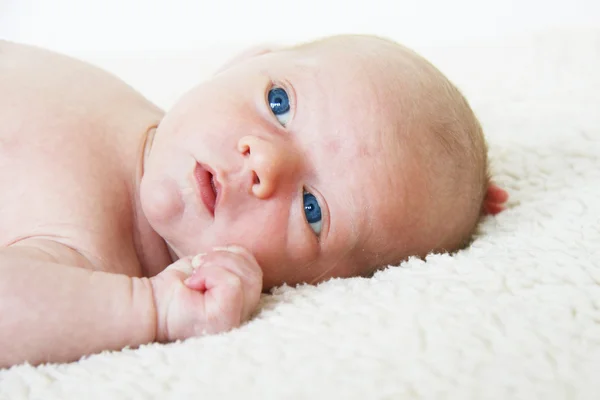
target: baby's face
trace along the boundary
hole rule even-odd
[[[344,277],[359,274],[365,260],[406,239],[402,234],[412,223],[409,201],[418,203],[419,185],[410,179],[416,172],[409,153],[386,130],[392,129],[387,94],[379,89],[382,82],[347,54],[331,52],[325,48],[305,52],[297,50],[266,54],[237,64],[190,91],[166,116],[156,132],[141,183],[141,202],[149,222],[179,257],[207,251],[216,245],[237,244],[251,250],[263,269],[265,289],[284,283],[317,282],[332,277]]]

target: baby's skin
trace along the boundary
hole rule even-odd
[[[424,255],[452,234],[443,224],[423,223],[415,209],[436,209],[421,173],[423,143],[399,142],[388,132],[398,117],[389,105],[397,94],[381,86],[382,73],[353,60],[352,52],[332,46],[305,51],[251,51],[227,65],[212,78],[191,90],[166,114],[119,79],[89,64],[41,49],[0,41],[0,368],[20,363],[67,362],[88,354],[230,330],[248,319],[256,308],[261,292],[281,284],[316,283],[330,278],[362,275],[367,258],[381,255],[400,242],[398,256]],[[488,187],[483,207],[485,212],[496,213],[502,209],[507,193],[494,185]]]

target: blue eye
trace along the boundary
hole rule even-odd
[[[289,120],[290,116],[290,107],[289,98],[287,92],[283,88],[275,87],[270,89],[268,93],[268,99],[269,105],[273,113],[281,124],[281,125],[285,126]]]
[[[304,191],[303,196],[304,212],[308,223],[317,236],[319,236],[321,232],[322,224],[322,219],[321,208],[315,196],[311,193]]]

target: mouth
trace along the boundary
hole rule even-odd
[[[194,171],[194,175],[198,191],[198,194],[208,211],[214,216],[216,206],[218,199],[220,185],[215,178],[212,170],[206,166],[197,163]]]

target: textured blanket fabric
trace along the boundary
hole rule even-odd
[[[509,209],[496,217],[485,219],[472,246],[453,255],[431,255],[425,260],[411,259],[399,266],[387,268],[370,279],[333,280],[317,287],[281,288],[263,298],[260,309],[253,320],[233,332],[166,345],[152,344],[135,350],[98,354],[68,365],[22,366],[0,371],[0,398],[71,399],[95,398],[298,399],[596,399],[600,398],[600,117],[600,32],[556,32],[452,48],[417,48],[451,77],[469,98],[488,135],[493,175],[510,193]]]

